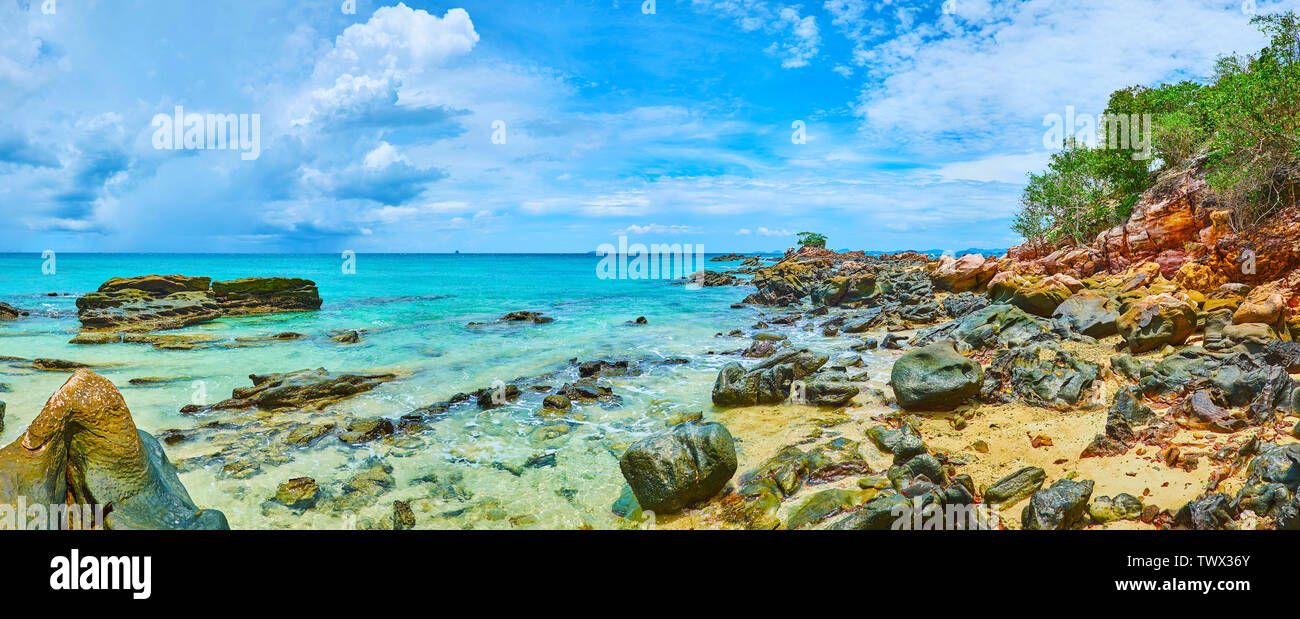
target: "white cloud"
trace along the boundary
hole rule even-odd
[[[699,234],[700,230],[698,227],[685,225],[670,225],[650,224],[645,226],[637,225],[631,225],[625,228],[613,232],[612,234],[616,236],[638,235],[651,234]]]
[[[763,32],[778,38],[765,51],[780,58],[784,68],[796,68],[805,66],[820,53],[821,38],[815,17],[801,15],[800,6],[771,3],[764,0],[692,0],[692,5],[698,10],[713,13],[731,19],[745,32]]]
[[[381,141],[379,145],[365,156],[364,161],[365,167],[373,169],[383,169],[394,163],[409,163],[409,161],[402,155],[392,145],[387,142]]]
[[[400,4],[378,9],[367,22],[350,26],[336,38],[334,44],[315,64],[311,82],[317,85],[300,105],[306,108],[294,124],[305,125],[323,117],[344,116],[396,103],[398,90],[407,79],[469,53],[480,40],[467,11],[457,8],[448,10],[442,18]]]
[[[1050,153],[1046,152],[1015,155],[998,155],[976,160],[949,163],[939,167],[937,174],[945,180],[957,181],[962,180],[984,182],[993,182],[1017,184],[1025,184],[1027,173],[1040,171],[1046,168],[1050,158]]]
[[[980,148],[995,144],[1030,149],[1041,143],[1041,121],[1046,114],[1063,113],[1068,104],[1091,113],[1100,112],[1111,92],[1131,85],[1202,76],[1210,72],[1217,55],[1258,49],[1265,41],[1238,8],[1216,0],[1100,0],[1093,2],[1058,0],[992,3],[958,0],[958,13],[933,23],[903,27],[907,18],[893,18],[894,30],[884,37],[867,22],[880,16],[867,15],[862,2],[833,0],[826,2],[842,32],[862,43],[855,59],[876,77],[864,89],[855,109],[871,129],[903,132],[900,138]],[[1261,1],[1260,12],[1272,9]]]

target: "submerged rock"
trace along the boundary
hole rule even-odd
[[[721,491],[727,484],[737,467],[736,453],[730,433],[720,423],[682,423],[668,431],[651,436],[634,443],[620,459],[620,467],[641,508],[663,514],[674,513],[690,505],[707,500]]]
[[[193,503],[157,440],[147,432],[137,429],[119,391],[107,380],[85,369],[77,371],[49,400],[20,439],[0,450],[0,502],[15,503],[20,495],[29,503],[113,506],[105,515],[104,526],[110,529],[229,529],[223,513],[199,508]]]
[[[263,410],[302,409],[318,409],[333,403],[371,390],[385,383],[396,379],[397,375],[389,373],[350,374],[329,372],[323,368],[313,370],[301,370],[284,374],[250,375],[253,386],[248,388],[236,388],[232,393],[232,397],[213,406],[216,410],[256,408]]]
[[[954,347],[953,342],[945,340],[909,351],[894,364],[891,373],[891,383],[900,406],[907,410],[951,410],[978,394],[985,377],[980,364],[959,354]]]
[[[321,496],[322,492],[316,481],[309,477],[291,479],[278,487],[275,497],[276,501],[288,507],[298,509],[307,509],[315,506]]]

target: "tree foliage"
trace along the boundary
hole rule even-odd
[[[1159,172],[1185,165],[1193,156],[1206,155],[1209,185],[1234,211],[1234,223],[1239,230],[1256,225],[1280,207],[1296,202],[1300,171],[1300,22],[1294,11],[1258,17],[1251,21],[1270,37],[1270,44],[1255,55],[1230,55],[1217,61],[1212,78],[1205,84],[1189,81],[1147,87],[1135,86],[1111,93],[1095,146],[1067,141],[1062,150],[1052,155],[1047,170],[1030,176],[1011,227],[1030,243],[1044,248],[1088,242],[1109,226],[1126,221],[1139,197],[1151,187]],[[1150,160],[1133,157],[1133,150],[1111,148],[1115,136],[1107,135],[1106,117],[1150,118]]]
[[[800,232],[797,237],[797,241],[800,246],[808,246],[822,248],[826,248],[827,237],[821,234],[813,232]]]

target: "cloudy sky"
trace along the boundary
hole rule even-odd
[[[1019,241],[1007,228],[1026,172],[1043,167],[1045,115],[1100,111],[1110,91],[1130,85],[1205,77],[1218,54],[1259,49],[1264,41],[1249,23],[1249,13],[1296,7],[1297,1],[1141,0],[886,0],[482,0],[381,2],[377,0],[0,0],[0,251],[409,252],[587,252],[624,234],[635,242],[702,242],[709,251],[783,250],[802,229],[824,232],[833,248],[902,249],[1004,248]],[[159,147],[158,114],[172,115],[178,105],[188,114],[258,114],[260,151]]]

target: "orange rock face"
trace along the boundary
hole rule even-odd
[[[1156,186],[1139,200],[1128,222],[1100,234],[1095,245],[1104,255],[1111,272],[1123,270],[1129,266],[1147,260],[1153,260],[1168,250],[1182,251],[1187,243],[1200,240],[1202,230],[1211,224],[1209,209],[1202,209],[1201,204],[1208,191],[1208,186],[1196,170],[1187,170],[1161,179]],[[1165,262],[1171,266],[1165,277],[1171,277],[1183,263],[1167,254]]]
[[[1223,275],[1206,265],[1195,263],[1185,263],[1178,270],[1172,279],[1180,289],[1205,293],[1212,291],[1228,281]]]
[[[983,289],[999,271],[999,264],[997,259],[976,254],[968,254],[957,259],[950,256],[942,256],[930,277],[936,288],[957,293]]]
[[[1286,312],[1286,302],[1278,281],[1255,288],[1240,305],[1233,317],[1234,324],[1255,323],[1261,323],[1269,325],[1285,324]]]

